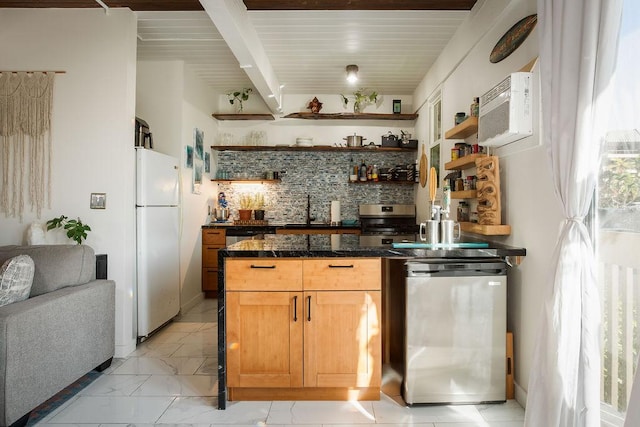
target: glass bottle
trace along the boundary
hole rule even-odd
[[[470,116],[474,117],[478,117],[479,115],[479,97],[474,97],[474,100],[470,107]]]
[[[364,160],[363,159],[359,170],[359,180],[363,182],[367,181],[367,166]]]

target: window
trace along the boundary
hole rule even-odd
[[[601,161],[593,212],[595,219],[595,242],[598,264],[598,282],[602,307],[602,362],[601,397],[603,412],[603,425],[622,425],[633,383],[640,346],[639,336],[640,304],[640,257],[638,253],[640,242],[640,119],[635,103],[640,95],[640,82],[634,74],[640,63],[631,47],[640,42],[640,3],[635,0],[624,0],[623,18],[614,87],[615,102]]]

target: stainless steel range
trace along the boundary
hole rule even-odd
[[[360,245],[372,247],[385,246],[397,242],[409,241],[414,242],[419,228],[416,224],[416,205],[385,204],[366,204],[364,205],[359,205],[359,217],[361,225]]]

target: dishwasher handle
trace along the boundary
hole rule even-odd
[[[472,262],[461,260],[452,261],[450,260],[444,260],[440,262],[408,262],[406,265],[406,273],[408,277],[425,276],[460,276],[469,275],[473,276],[480,275],[502,275],[506,274],[506,264],[501,261],[486,261]]]
[[[432,271],[407,271],[407,277],[411,278],[430,277],[452,277],[475,276],[502,276],[506,275],[506,269],[497,269],[493,270],[454,270]]]

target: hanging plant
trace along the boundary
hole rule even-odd
[[[227,93],[228,98],[230,104],[236,106],[236,111],[239,113],[243,111],[243,102],[249,100],[249,95],[253,90],[250,88],[243,88],[242,90],[238,90]]]

